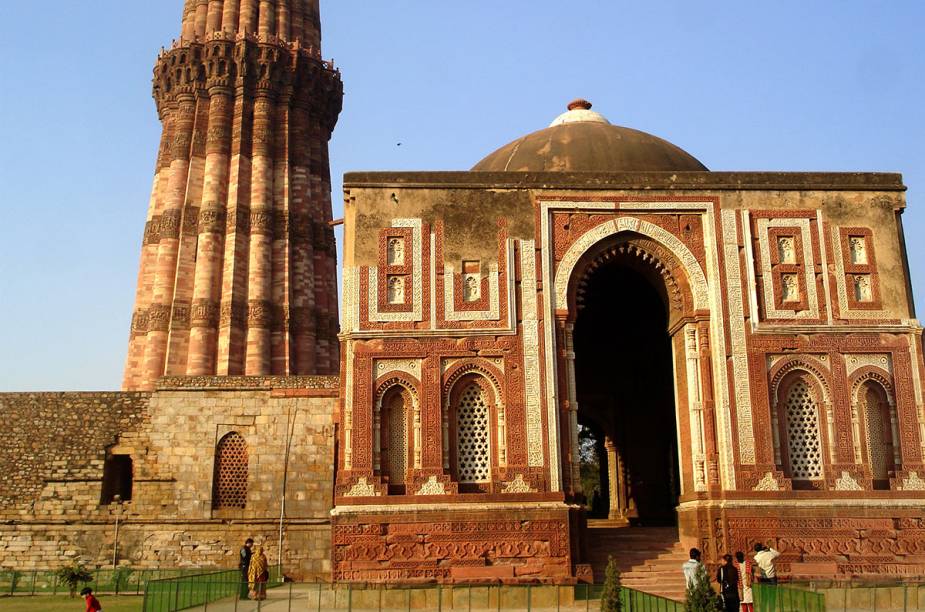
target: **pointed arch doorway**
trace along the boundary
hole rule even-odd
[[[670,256],[659,244],[645,237],[626,233],[610,239],[587,254],[576,270],[573,333],[575,394],[578,406],[581,487],[588,501],[589,516],[628,524],[648,526],[677,525],[676,509],[681,491],[673,338],[683,307],[683,288],[662,260]]]

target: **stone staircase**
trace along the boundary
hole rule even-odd
[[[688,558],[688,552],[680,543],[676,527],[618,527],[605,520],[588,520],[588,561],[592,566],[596,584],[603,582],[608,557],[612,556],[619,566],[623,586],[679,601],[683,601],[685,594],[685,582],[682,571],[682,565]]]

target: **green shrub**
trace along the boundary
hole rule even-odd
[[[694,580],[688,584],[686,589],[685,612],[722,612],[723,608],[721,604],[718,596],[711,586],[710,579],[705,566],[701,565],[698,570]]]
[[[614,559],[610,556],[606,569],[600,608],[601,612],[622,612],[621,592],[622,590],[621,586],[620,573]]]
[[[10,592],[15,593],[18,589],[19,584],[24,574],[21,571],[13,570],[10,573],[10,579],[11,583]]]
[[[130,579],[134,572],[133,569],[126,567],[118,567],[113,573],[113,578],[112,578],[114,589],[117,594],[126,591],[130,581]]]
[[[85,566],[76,561],[70,565],[60,568],[56,573],[59,581],[67,586],[71,597],[75,597],[78,589],[79,584],[93,581],[93,575],[89,572]]]

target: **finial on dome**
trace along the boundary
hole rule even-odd
[[[593,107],[592,103],[582,98],[579,98],[574,100],[568,104],[567,109],[570,111],[577,109],[589,110]]]
[[[597,112],[591,110],[592,103],[579,97],[568,104],[568,111],[556,118],[549,127],[554,127],[565,124],[574,123],[597,123],[609,125],[609,121]]]

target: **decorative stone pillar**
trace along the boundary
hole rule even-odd
[[[563,336],[563,354],[566,364],[566,370],[568,394],[567,403],[567,419],[569,439],[570,478],[572,491],[576,494],[582,493],[582,485],[580,475],[580,453],[578,427],[578,406],[575,370],[574,333],[574,322],[567,321],[562,324]]]
[[[626,499],[626,492],[623,481],[623,470],[622,459],[614,441],[610,436],[606,436],[604,446],[607,457],[607,473],[609,492],[609,511],[608,518],[615,521],[628,522],[626,515],[627,504]]]
[[[705,491],[707,487],[707,467],[706,463],[704,418],[698,331],[695,325],[689,324],[684,327],[684,342],[686,358],[686,370],[687,392],[691,441],[691,452],[694,487],[694,491]]]

